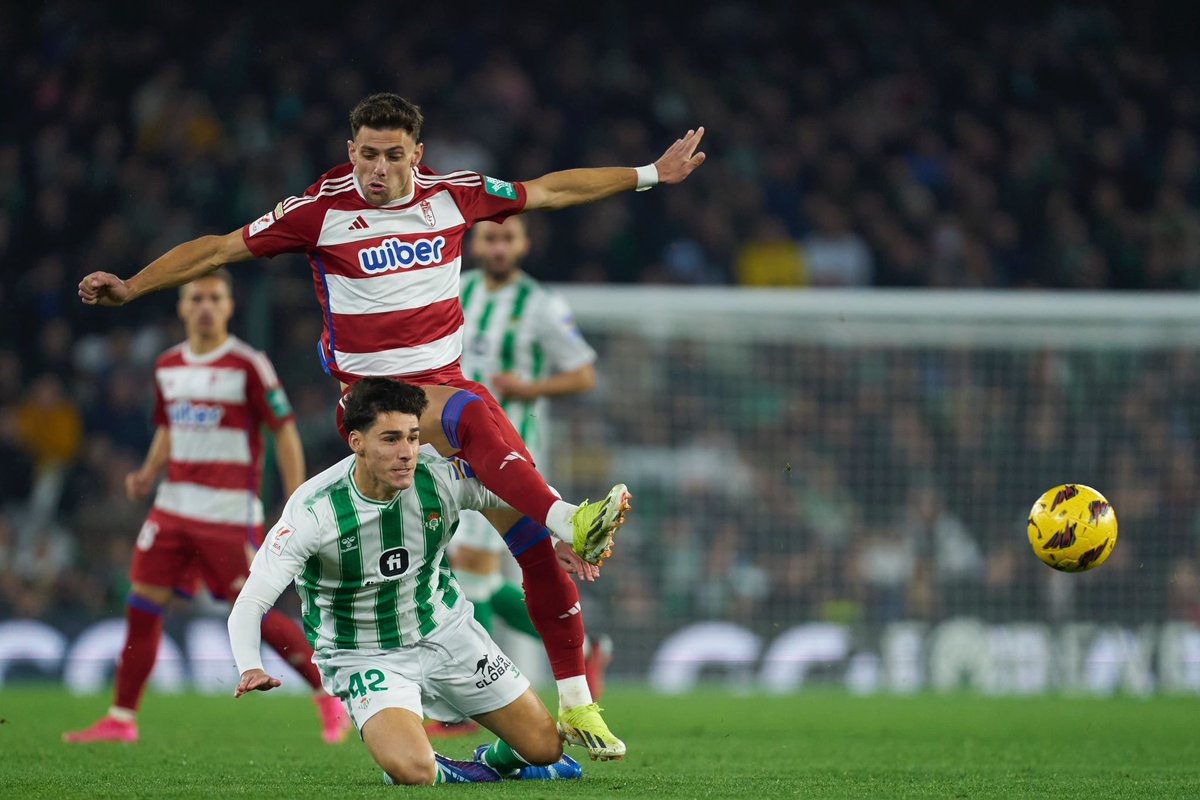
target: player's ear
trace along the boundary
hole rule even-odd
[[[357,455],[361,455],[363,450],[363,443],[364,445],[362,434],[357,430],[351,430],[348,435],[348,442],[353,452]]]
[[[356,155],[355,144],[353,140],[347,140],[348,153],[348,157],[351,163],[356,165]]]
[[[412,163],[414,165],[419,164],[423,155],[424,147],[423,141],[419,143],[418,142],[414,151],[414,157]]]

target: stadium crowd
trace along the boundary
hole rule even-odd
[[[1162,7],[1138,20],[1116,9],[1059,5],[1025,12],[966,2],[945,7],[852,3],[802,13],[790,4],[712,3],[680,29],[672,13],[622,4],[545,10],[513,27],[499,5],[461,17],[450,4],[428,7],[398,26],[349,23],[331,38],[325,19],[278,21],[221,2],[201,18],[171,3],[124,14],[103,4],[55,0],[0,9],[0,63],[5,75],[0,146],[0,618],[107,615],[123,601],[129,545],[145,511],[124,499],[123,474],[138,464],[148,442],[149,367],[158,351],[182,338],[166,296],[115,313],[81,306],[74,285],[92,269],[126,275],[181,240],[244,225],[345,157],[345,112],[373,89],[398,90],[424,106],[427,164],[519,179],[574,165],[643,164],[688,125],[707,124],[709,162],[686,191],[630,195],[536,221],[528,270],[545,280],[810,286],[1200,288],[1200,61]],[[797,349],[761,356],[822,366],[799,387],[760,369],[754,403],[712,392],[703,352],[670,353],[677,407],[631,409],[597,396],[567,405],[582,441],[622,442],[607,458],[649,464],[669,450],[722,461],[728,473],[693,472],[640,498],[638,523],[598,595],[648,629],[679,618],[723,616],[744,619],[939,617],[976,602],[1018,617],[1049,592],[1030,589],[1019,543],[996,548],[1013,521],[990,512],[1035,498],[1064,439],[1123,452],[1106,466],[1123,515],[1169,531],[1146,552],[1120,547],[1107,568],[1113,606],[1135,616],[1154,608],[1196,617],[1196,569],[1176,555],[1191,552],[1196,482],[1194,463],[1196,366],[1165,353],[1138,363],[1111,401],[1112,425],[1073,431],[1065,380],[1092,380],[1086,367],[1054,351],[1013,366],[1032,378],[1022,389],[1000,384],[991,359],[932,354],[853,362]],[[310,465],[341,453],[329,419],[335,387],[318,372],[312,346],[320,328],[301,257],[238,267],[241,333],[271,354],[296,407]],[[601,372],[668,378],[634,340],[602,341]],[[718,400],[737,407],[734,431],[709,426]],[[1167,483],[1148,483],[1140,464],[1172,464]],[[997,425],[978,425],[979,404],[995,409]],[[1164,579],[1144,593],[1143,563]],[[593,426],[620,433],[587,439]],[[875,366],[878,380],[851,379]]]

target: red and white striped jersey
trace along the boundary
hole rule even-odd
[[[217,524],[260,525],[264,519],[259,494],[263,449],[261,425],[277,430],[293,417],[288,399],[267,356],[232,336],[217,349],[202,355],[194,355],[186,342],[164,351],[155,364],[156,397],[153,424],[169,428],[170,450],[166,480],[159,485],[154,504],[157,509],[185,518]]]
[[[306,252],[312,265],[314,288],[324,316],[324,332],[318,348],[325,370],[347,384],[366,376],[403,376],[432,371],[457,363],[462,351],[463,316],[458,294],[464,234],[477,220],[501,220],[524,209],[526,198],[524,186],[463,170],[440,175],[419,166],[414,169],[412,193],[380,208],[367,203],[348,163],[328,172],[301,197],[290,197],[242,230],[244,242],[255,256],[268,257],[287,252]]]

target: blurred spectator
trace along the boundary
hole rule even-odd
[[[22,445],[35,459],[36,469],[40,472],[70,464],[79,450],[82,434],[82,423],[79,411],[66,395],[61,380],[53,374],[43,374],[34,380],[30,387],[26,398],[16,410],[18,429]]]

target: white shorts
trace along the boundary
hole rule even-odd
[[[507,552],[507,546],[502,536],[483,515],[475,511],[464,510],[460,515],[459,524],[448,546],[448,550],[453,553],[456,548],[464,546],[491,553],[502,553]]]
[[[340,697],[360,733],[367,720],[384,708],[404,708],[418,715],[451,722],[504,708],[522,695],[531,684],[471,615],[469,604],[460,603],[463,612],[414,645],[386,650],[323,650],[314,655],[314,662],[321,672],[323,686],[329,694]]]

